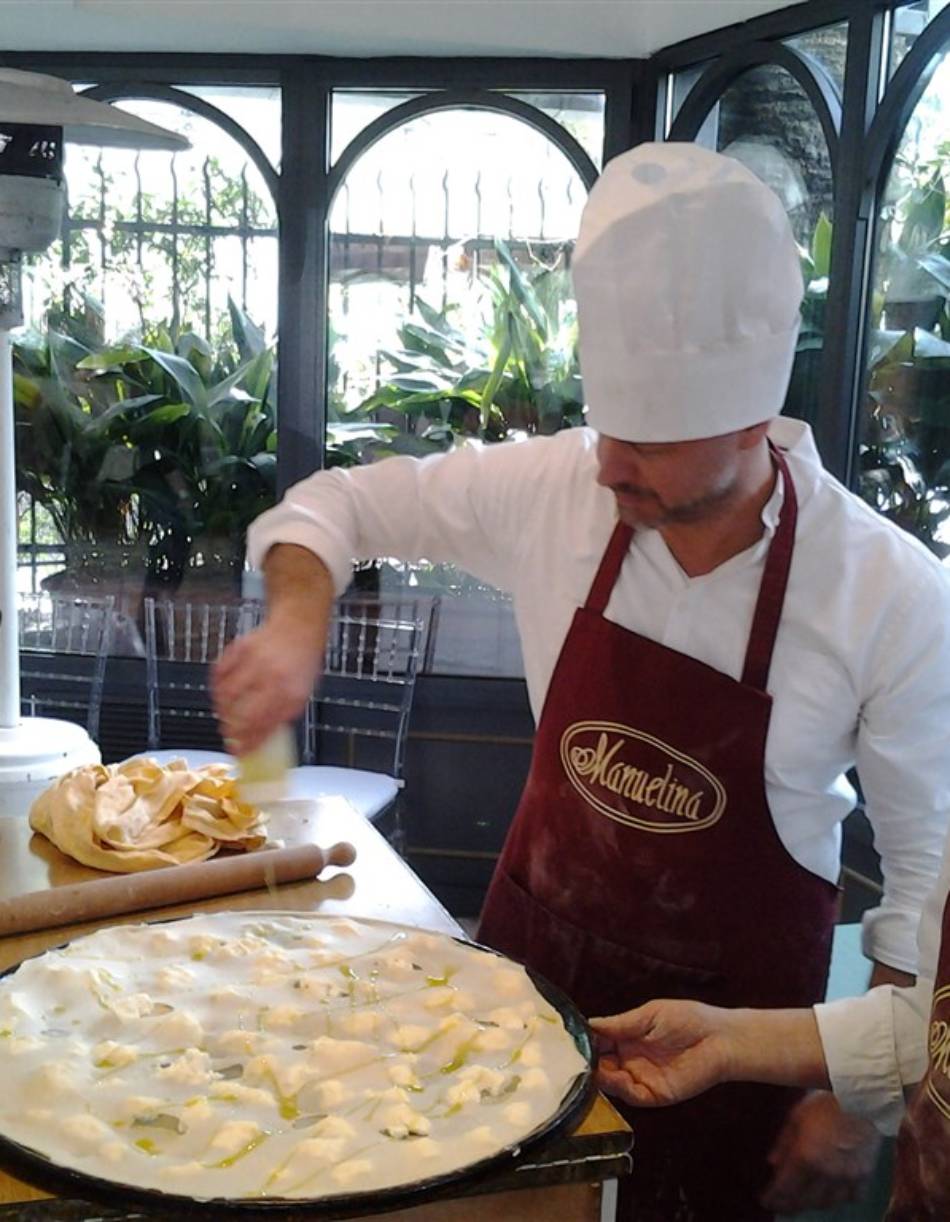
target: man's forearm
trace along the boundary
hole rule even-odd
[[[785,1085],[827,1089],[829,1085],[827,1066],[816,1020],[812,1009],[764,1010],[739,1009],[730,1011],[726,1031],[729,1062],[728,1075],[730,1079]]]
[[[294,544],[279,544],[268,550],[263,567],[267,593],[268,619],[297,636],[305,636],[322,646],[326,636],[327,625],[334,600],[333,580],[327,567],[317,555],[305,548]]]

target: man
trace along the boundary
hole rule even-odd
[[[831,1086],[845,1107],[868,1117],[884,1132],[894,1132],[903,1114],[905,1096],[918,1084],[899,1132],[894,1180],[887,1222],[944,1222],[950,1215],[950,843],[948,839],[939,880],[925,906],[920,927],[920,973],[914,988],[879,987],[861,997],[815,1006],[813,1010],[758,1011],[750,1009],[724,1010],[689,1001],[655,1001],[629,1013],[592,1021],[600,1046],[599,1080],[604,1089],[637,1107],[654,1107],[684,1101],[724,1081],[751,1081],[811,1087]],[[794,1196],[808,1187],[789,1178],[785,1189]],[[854,1157],[854,1152],[843,1145],[837,1155],[844,1164]]]
[[[495,448],[467,447],[420,462],[396,457],[371,468],[321,473],[303,482],[251,528],[250,556],[265,569],[270,610],[262,630],[234,644],[219,668],[217,700],[225,731],[242,753],[301,709],[317,673],[332,598],[347,586],[353,557],[388,556],[453,562],[513,594],[537,734],[529,779],[486,901],[480,936],[560,983],[588,1015],[620,1012],[656,996],[693,997],[722,1005],[803,1006],[823,996],[836,898],[841,821],[854,803],[843,774],[857,763],[887,878],[886,899],[866,923],[866,948],[882,975],[907,982],[916,965],[914,934],[924,895],[937,869],[950,795],[932,780],[942,770],[950,699],[950,589],[937,561],[824,473],[806,425],[778,419],[794,355],[802,288],[797,251],[779,201],[741,165],[693,145],[642,146],[610,162],[590,195],[574,257],[582,369],[592,428]],[[770,1150],[798,1167],[809,1150],[833,1150],[843,1131],[866,1147],[871,1126],[846,1118],[827,1093],[800,1099],[778,1088],[739,1085],[637,1120],[637,1169],[625,1189],[638,1219],[745,1222],[795,1202],[768,1197]],[[830,1195],[841,1189],[837,1166],[826,1181],[821,1155],[809,1158],[809,1183]]]

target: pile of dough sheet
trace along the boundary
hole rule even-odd
[[[93,764],[79,767],[61,777],[35,800],[29,814],[30,827],[46,836],[61,852],[90,867],[117,872],[129,872],[206,859],[222,849],[248,850],[260,847],[266,840],[262,812],[237,798],[236,784],[226,764],[211,764],[191,770],[182,758],[163,765],[145,756],[112,765]]]
[[[553,1116],[589,1065],[555,1008],[541,995],[522,967],[476,947],[408,927],[325,916],[260,912],[199,915],[176,923],[109,927],[26,962],[0,982],[0,1134],[61,1165],[119,1184],[197,1199],[312,1199],[404,1186],[465,1168],[520,1142]]]

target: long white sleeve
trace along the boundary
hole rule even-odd
[[[857,737],[856,764],[886,887],[882,903],[864,917],[864,950],[869,957],[914,974],[918,967],[908,935],[915,927],[940,865],[950,808],[950,682],[950,584],[928,564],[903,573],[900,591],[870,658],[871,687],[862,706]],[[892,579],[882,573],[882,584]]]
[[[919,933],[920,972],[914,989],[881,986],[859,997],[845,999],[814,1007],[833,1090],[844,1108],[867,1116],[884,1132],[895,1133],[904,1110],[905,1093],[922,1079],[927,1063],[927,1033],[944,909],[950,889],[950,840],[948,836],[938,878],[924,906]]]
[[[268,549],[276,543],[296,543],[318,554],[331,571],[338,594],[348,585],[353,559],[391,557],[406,561],[450,562],[504,591],[513,590],[520,555],[531,535],[532,503],[548,464],[538,456],[538,446],[550,448],[551,467],[559,467],[558,451],[564,452],[564,435],[526,445],[516,443],[487,447],[469,445],[421,460],[394,456],[369,466],[316,473],[289,489],[282,502],[253,522],[248,539],[248,555],[252,567],[260,567]]]

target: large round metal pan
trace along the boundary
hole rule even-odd
[[[5,1136],[0,1128],[0,1167],[11,1175],[62,1197],[85,1199],[147,1212],[160,1219],[194,1218],[217,1219],[275,1218],[283,1222],[353,1218],[405,1208],[456,1195],[462,1190],[512,1169],[516,1159],[527,1152],[536,1157],[545,1145],[575,1126],[587,1111],[595,1095],[592,1042],[587,1022],[568,996],[528,967],[528,974],[541,995],[556,1009],[587,1066],[570,1084],[555,1112],[515,1145],[441,1175],[381,1189],[308,1198],[221,1198],[201,1199],[144,1188],[87,1174],[51,1161],[48,1157]],[[235,915],[266,918],[275,916],[320,917],[314,913],[265,911],[236,913]],[[415,927],[352,915],[356,921],[416,932]],[[491,948],[460,938],[450,939],[468,947],[476,947],[502,959],[507,958]],[[190,918],[182,917],[171,920],[142,922],[146,924],[167,924]],[[0,979],[17,971],[18,963],[0,973]],[[70,942],[46,949],[60,950]]]

